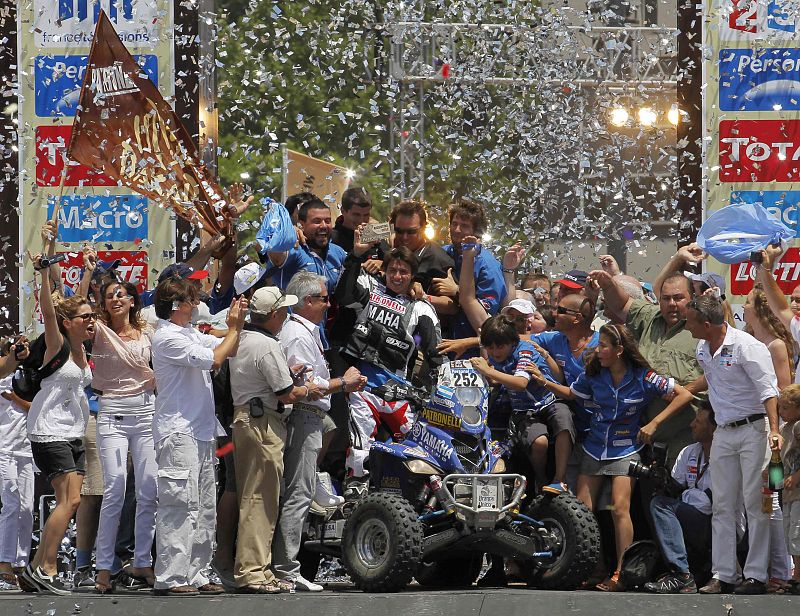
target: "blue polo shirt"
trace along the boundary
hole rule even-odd
[[[609,370],[603,367],[599,374],[594,376],[587,376],[585,372],[580,375],[571,386],[573,393],[585,402],[587,409],[594,411],[590,423],[590,428],[583,443],[583,447],[587,454],[598,460],[612,460],[622,458],[639,451],[644,445],[637,442],[636,438],[640,428],[640,421],[642,413],[652,400],[668,394],[674,389],[674,379],[660,375],[651,370],[629,367],[619,386],[615,387]]]
[[[343,268],[343,264],[347,253],[338,245],[329,243],[324,259],[306,245],[301,245],[291,249],[284,263],[280,268],[269,263],[265,275],[272,278],[274,285],[285,291],[290,280],[296,273],[302,270],[314,272],[326,278],[329,293],[333,294],[335,287]]]
[[[488,249],[482,248],[480,252],[475,258],[474,266],[475,286],[476,297],[490,316],[496,315],[507,292],[500,263],[495,258]],[[458,314],[453,317],[452,337],[456,339],[473,337],[477,335],[463,312],[459,310]],[[442,248],[454,261],[453,275],[456,282],[459,280],[462,258],[460,254],[456,255],[453,245],[447,245]],[[473,351],[471,355],[465,355],[464,358],[478,354]]]
[[[264,276],[272,278],[273,284],[284,291],[292,278],[298,272],[304,270],[316,273],[326,278],[328,293],[333,296],[334,290],[340,276],[347,253],[339,246],[329,242],[324,259],[306,245],[302,245],[295,247],[290,250],[284,263],[281,267],[269,264]],[[325,326],[328,319],[327,314],[319,325],[321,338],[324,349],[328,349],[329,345]]]
[[[599,339],[599,333],[595,332],[579,357],[575,358],[571,351],[570,343],[565,334],[559,331],[548,331],[531,336],[531,339],[546,350],[563,370],[566,383],[569,387],[583,373],[585,361],[590,351],[598,345]],[[584,433],[588,432],[592,413],[585,408],[583,402],[580,398],[575,401],[574,423],[578,440],[581,440]]]
[[[510,412],[524,412],[541,408],[555,401],[555,396],[545,388],[536,384],[526,369],[529,365],[536,365],[545,377],[554,380],[546,361],[529,341],[520,340],[503,362],[495,362],[490,357],[489,362],[497,371],[514,376],[521,376],[529,379],[526,389],[518,391],[501,386],[501,397],[506,404],[495,405],[494,417],[490,417],[490,429],[507,429]]]

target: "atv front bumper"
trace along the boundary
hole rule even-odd
[[[462,521],[473,531],[493,530],[497,524],[511,513],[517,513],[524,495],[527,482],[524,476],[517,474],[450,474],[445,477],[442,483],[446,502],[439,503],[444,509],[453,511],[456,517]]]

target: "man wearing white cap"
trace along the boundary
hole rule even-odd
[[[232,427],[240,520],[234,570],[234,579],[238,592],[268,594],[291,590],[291,583],[280,584],[270,569],[273,533],[278,519],[280,489],[283,473],[283,453],[287,435],[287,421],[289,413],[284,405],[317,398],[319,388],[311,381],[296,385],[277,337],[288,313],[288,307],[297,304],[297,296],[283,294],[277,287],[264,287],[254,292],[250,304],[250,322],[244,326],[237,355],[230,362],[230,379],[234,408]]]
[[[546,329],[546,324],[544,320],[534,307],[531,301],[523,299],[514,299],[501,309],[501,314],[505,315],[514,322],[515,328],[520,335],[535,333],[540,333]]]

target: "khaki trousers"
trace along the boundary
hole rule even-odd
[[[250,417],[248,404],[235,407],[232,432],[239,513],[238,535],[234,571],[234,577],[237,587],[267,583],[274,580],[271,565],[272,540],[278,517],[281,479],[283,474],[283,456],[287,430],[285,421],[275,412],[266,409],[262,417],[256,418]]]

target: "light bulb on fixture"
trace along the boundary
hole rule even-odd
[[[629,118],[629,113],[625,108],[621,107],[615,107],[610,113],[610,120],[613,125],[619,127],[624,126],[628,122]]]
[[[653,126],[656,122],[657,116],[655,111],[650,108],[645,107],[638,110],[638,115],[639,121],[642,126],[648,127]]]

